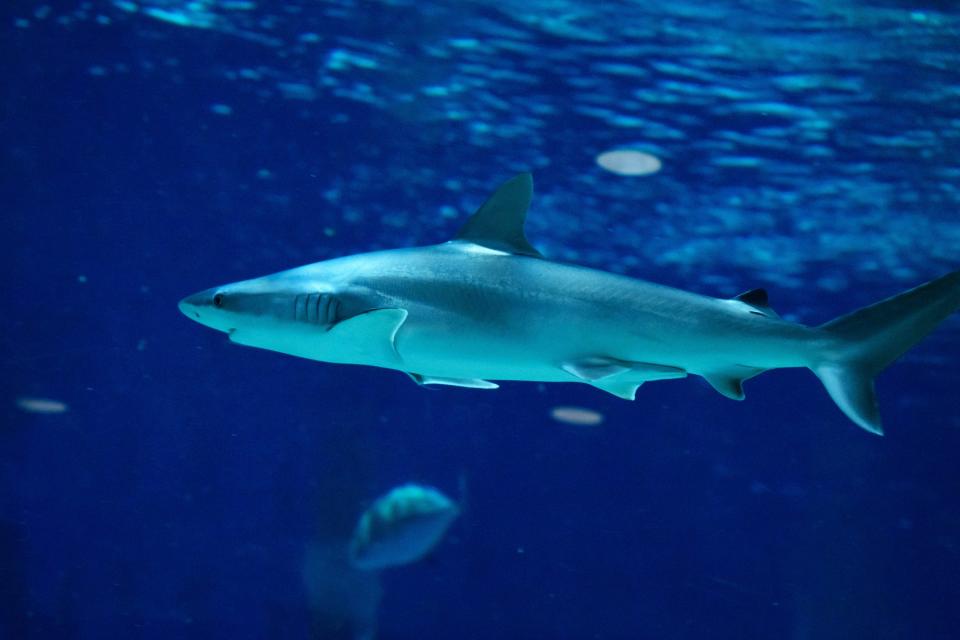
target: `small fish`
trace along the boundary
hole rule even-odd
[[[395,488],[375,501],[371,507],[361,515],[350,543],[349,552],[351,563],[359,569],[370,571],[412,563],[422,558],[438,543],[459,512],[458,505],[434,488],[413,484],[407,484]]]

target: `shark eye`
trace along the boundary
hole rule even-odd
[[[221,293],[216,293],[213,298],[213,302],[214,306],[218,308],[222,307],[223,303],[224,295]]]

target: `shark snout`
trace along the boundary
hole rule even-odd
[[[204,316],[217,307],[217,297],[220,295],[216,289],[209,289],[191,295],[184,298],[178,303],[178,307],[183,314],[192,319],[200,321]]]

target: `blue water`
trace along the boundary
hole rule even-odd
[[[238,346],[180,316],[175,302],[197,290],[351,252],[445,241],[502,179],[532,169],[537,185],[527,233],[545,255],[721,297],[765,286],[775,309],[791,320],[817,324],[960,267],[960,11],[947,2],[873,1],[604,3],[545,0],[453,3],[414,1],[295,3],[66,1],[6,3],[0,20],[3,310],[0,338],[0,638],[351,638],[376,625],[379,638],[954,639],[960,626],[960,414],[957,403],[960,316],[954,316],[877,380],[886,437],[871,436],[844,418],[809,371],[775,371],[749,381],[742,404],[723,398],[698,379],[645,384],[632,404],[583,385],[505,384],[497,391],[419,389],[401,373],[316,363]],[[461,503],[463,513],[427,560],[376,574],[354,572],[336,558],[359,515],[377,496],[406,481],[433,484]],[[597,153],[627,145],[655,154],[664,168],[650,177],[622,177],[598,167]],[[599,426],[562,425],[549,417],[556,405],[577,405],[605,415]]]

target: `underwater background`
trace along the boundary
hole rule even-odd
[[[504,383],[498,391],[419,388],[398,372],[311,362],[235,345],[181,316],[176,301],[199,289],[350,253],[446,241],[502,180],[529,169],[536,183],[527,236],[547,256],[721,297],[764,286],[775,309],[788,319],[815,325],[960,267],[960,9],[950,2],[877,0],[590,2],[566,0],[253,2],[244,0],[15,2],[0,8],[3,315],[0,337],[0,638],[378,638],[949,639],[960,637],[960,316],[956,315],[877,379],[886,437],[869,435],[844,417],[808,370],[778,370],[749,381],[742,404],[723,398],[699,378],[646,384],[629,403],[584,385]],[[356,571],[340,557],[359,516],[376,497],[407,481],[435,486],[460,504],[460,515],[440,544],[421,562],[379,572]],[[595,161],[603,151],[627,147],[660,159],[660,171],[638,177],[611,173]],[[556,406],[580,407],[603,417],[593,426],[554,419]]]

